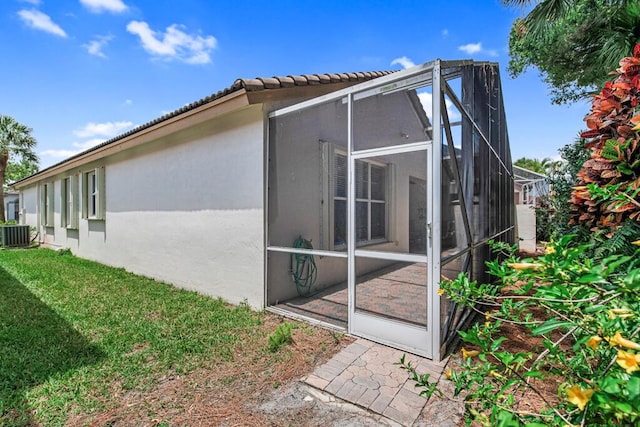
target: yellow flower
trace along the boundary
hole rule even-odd
[[[600,341],[602,341],[602,338],[596,335],[594,335],[587,341],[585,345],[593,349],[594,350],[596,350]]]
[[[448,380],[449,379],[452,377],[453,373],[454,372],[450,369],[445,372],[445,376]]]
[[[437,293],[439,293],[437,294],[441,296],[445,293],[444,289],[440,288],[441,289],[438,289]]]
[[[556,252],[555,248],[551,246],[547,246],[545,249],[545,254],[552,254]]]
[[[625,309],[621,308],[623,309],[612,309],[608,310],[608,315],[609,319],[613,320],[617,317],[624,318],[629,318],[634,316],[634,315],[629,309]]]
[[[505,377],[496,371],[494,370],[490,370],[489,374],[494,377],[498,379],[505,379]]]
[[[480,352],[476,350],[471,350],[469,351],[467,350],[463,347],[461,350],[463,359],[465,360],[471,357],[473,357],[478,356]]]
[[[619,350],[617,356],[616,362],[620,366],[629,374],[640,369],[639,362],[640,364],[640,354],[634,354],[623,350]]]
[[[535,269],[533,270],[540,268],[541,266],[542,265],[535,263],[522,262],[518,263],[510,263],[508,265],[507,263],[508,267],[518,270]]]
[[[640,344],[637,343],[622,337],[618,330],[613,337],[609,337],[608,340],[610,345],[613,346],[617,345],[629,349],[640,350]]]
[[[640,240],[636,240],[636,241],[631,242],[632,245],[640,246]]]
[[[566,389],[567,397],[569,402],[575,404],[582,411],[591,398],[594,392],[592,389],[584,389],[578,385],[574,385]]]

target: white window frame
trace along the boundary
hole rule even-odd
[[[20,190],[19,197],[19,210],[20,208],[18,223],[23,225],[26,224],[26,209],[24,203],[24,192]]]
[[[48,227],[54,227],[54,182],[48,182],[42,184],[40,188],[40,208],[41,222],[43,226]]]
[[[359,159],[355,162],[360,162],[381,167],[385,169],[385,184],[384,188],[385,196],[385,200],[371,199],[371,166],[367,168],[369,176],[368,185],[368,198],[357,198],[355,203],[362,202],[367,202],[368,220],[368,226],[367,239],[356,241],[356,247],[360,247],[385,243],[391,240],[390,222],[391,204],[392,169],[391,165],[371,159]],[[321,234],[325,242],[324,247],[330,248],[330,250],[343,250],[347,247],[346,242],[343,244],[335,244],[335,200],[342,200],[347,201],[347,197],[335,196],[335,157],[340,156],[344,157],[348,161],[347,151],[340,148],[336,148],[333,144],[328,143],[324,145],[323,156],[323,168],[326,172],[326,179],[324,179],[325,190],[324,188],[325,200],[330,202],[324,204],[322,225],[325,230]],[[371,239],[371,203],[384,203],[385,207],[385,211],[384,238]],[[344,178],[347,180],[346,184],[348,189],[348,176]]]
[[[71,175],[61,179],[61,227],[68,229],[78,229],[78,175]]]
[[[104,220],[106,211],[105,207],[105,172],[104,167],[99,167],[83,173],[82,192],[82,196],[83,200],[82,205],[82,218],[89,220]]]
[[[361,246],[365,245],[383,243],[388,241],[388,202],[389,194],[387,182],[388,182],[388,168],[386,164],[374,160],[366,159],[357,159],[355,164],[362,163],[367,165],[367,179],[368,185],[366,198],[356,198],[356,202],[355,206],[357,207],[358,203],[367,203],[367,236],[365,239],[357,240],[357,246]],[[384,204],[385,219],[384,228],[384,237],[372,238],[372,220],[371,209],[373,204]],[[385,199],[384,200],[372,198],[372,191],[371,166],[376,166],[382,168],[385,178],[384,195]]]

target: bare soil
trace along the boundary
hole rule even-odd
[[[352,338],[323,328],[305,325],[293,329],[293,344],[282,348],[273,356],[265,355],[266,339],[284,319],[274,315],[266,314],[260,341],[241,340],[243,347],[238,347],[233,361],[204,366],[185,375],[168,374],[160,378],[152,389],[143,391],[126,391],[118,384],[113,384],[111,395],[105,405],[109,409],[98,413],[73,415],[67,422],[67,426],[108,426],[113,427],[146,426],[368,426],[390,425],[385,419],[349,404],[324,401],[300,382],[301,378],[311,373],[315,367],[325,362],[342,348],[352,342]],[[517,395],[518,411],[537,412],[549,402],[557,401],[557,387],[562,378],[541,381],[536,380],[536,386],[544,396],[528,391]],[[528,335],[522,326],[506,325],[501,329],[507,339],[502,345],[509,351],[530,351],[541,347],[540,339]],[[449,367],[455,369],[460,356],[453,354]]]
[[[238,348],[233,361],[204,366],[185,375],[169,374],[158,379],[157,384],[149,391],[126,391],[118,384],[113,384],[109,401],[104,403],[109,409],[99,413],[74,415],[67,422],[67,426],[111,426],[115,427],[142,426],[285,426],[293,425],[318,426],[345,425],[371,426],[384,425],[384,421],[354,406],[343,404],[330,404],[310,394],[308,389],[300,383],[300,379],[352,341],[350,337],[322,328],[304,325],[293,329],[293,343],[280,349],[275,355],[265,356],[266,339],[259,342],[248,342],[243,339],[243,346]],[[274,315],[266,315],[261,336],[268,337],[284,319]]]

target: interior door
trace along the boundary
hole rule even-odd
[[[432,222],[431,171],[432,158],[431,147],[428,142],[402,147],[388,147],[355,152],[350,155],[349,222],[349,329],[350,333],[430,358],[433,354],[431,318],[433,314],[429,306],[429,296],[436,292],[429,281],[431,248],[428,230]],[[411,225],[411,221],[422,222]]]

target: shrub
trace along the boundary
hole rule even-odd
[[[596,241],[586,245],[575,244],[573,236],[567,236],[547,246],[545,255],[535,259],[520,259],[515,256],[515,248],[502,244],[496,247],[507,256],[505,262],[488,262],[490,272],[499,279],[495,284],[477,284],[462,274],[455,280],[440,284],[446,295],[456,302],[471,307],[484,315],[485,321],[460,334],[465,345],[462,350],[462,367],[446,373],[454,384],[456,396],[464,391],[467,402],[467,418],[488,426],[537,426],[594,425],[627,426],[640,424],[640,249],[631,255],[607,254],[600,258],[588,258],[583,255]],[[506,325],[518,325],[527,336],[527,343],[532,338],[537,344],[526,351],[517,351],[506,345],[502,330]],[[536,411],[523,411],[518,405],[518,393],[533,393],[545,403]],[[552,399],[542,390],[555,382],[558,398]]]
[[[617,71],[618,75],[613,81],[607,83],[600,93],[594,99],[591,112],[584,118],[589,129],[580,135],[587,140],[585,147],[590,152],[590,157],[584,164],[578,174],[579,180],[574,188],[572,199],[573,211],[571,220],[573,224],[582,224],[593,229],[615,227],[628,218],[640,221],[640,200],[637,195],[640,184],[640,117],[638,110],[640,99],[640,45],[636,45],[632,57],[623,58]]]

